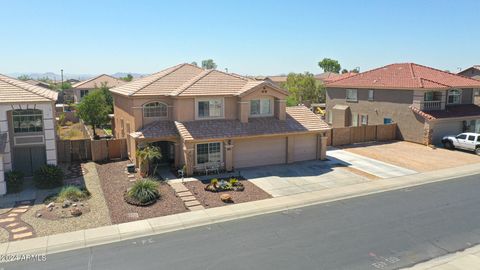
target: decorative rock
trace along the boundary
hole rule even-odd
[[[227,203],[232,202],[232,198],[230,194],[224,194],[220,195],[220,199],[224,202]]]
[[[65,200],[63,203],[62,208],[66,208],[70,206],[72,203],[70,200]]]
[[[72,204],[73,207],[77,207],[77,204],[75,203]]]
[[[39,218],[43,215],[41,213],[37,213],[36,216],[38,218]]]
[[[55,204],[54,202],[50,202],[46,207],[47,208],[52,208],[56,205]]]
[[[82,215],[82,211],[80,209],[76,208],[75,208],[71,210],[70,209],[70,214],[73,216],[77,217],[81,215]]]

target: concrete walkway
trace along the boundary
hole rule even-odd
[[[4,243],[0,244],[0,255],[43,254],[49,254],[93,246],[146,236],[180,230],[193,227],[242,218],[291,209],[327,202],[372,194],[446,180],[480,173],[480,167],[476,164],[453,169],[448,169],[388,179],[382,179],[333,189],[323,190],[275,198],[195,211],[137,221],[54,235]]]
[[[337,162],[343,164],[379,177],[380,178],[388,178],[414,174],[417,173],[416,171],[397,166],[363,156],[352,153],[347,151],[332,147],[331,146],[327,152],[327,158],[332,162]]]
[[[459,252],[434,259],[433,260],[418,264],[413,267],[409,268],[404,268],[411,270],[480,270],[480,245]]]

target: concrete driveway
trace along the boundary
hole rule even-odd
[[[331,148],[327,153],[328,161],[309,161],[283,165],[264,166],[242,169],[240,173],[256,185],[274,197],[285,196],[301,193],[356,184],[374,180],[374,179],[395,177],[417,173],[414,171],[358,155],[339,149]]]
[[[355,184],[370,181],[368,178],[361,177],[345,169],[343,166],[335,165],[331,162],[325,161],[309,161],[292,164],[265,166],[250,168],[241,170],[241,174],[253,183],[274,197],[285,196],[301,193]]]

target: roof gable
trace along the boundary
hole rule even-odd
[[[96,87],[100,87],[102,83],[107,83],[107,86],[112,87],[121,86],[119,85],[125,84],[125,82],[119,79],[109,75],[105,74],[101,74],[101,75],[91,78],[87,80],[76,83],[71,87],[73,88],[77,88],[92,89]]]
[[[27,102],[34,102],[57,101],[58,93],[49,89],[42,87],[37,86],[15,79],[0,74],[0,103]]]
[[[237,96],[242,94],[261,84],[268,83],[264,81],[259,81],[235,74],[222,72],[217,70],[206,70],[190,64],[180,64],[151,75],[123,85],[110,89],[111,92],[128,96],[156,96],[160,95],[169,96],[189,97],[196,96],[229,96],[227,95]],[[279,88],[270,84],[272,88],[279,89]],[[282,88],[278,91],[285,91]]]
[[[365,72],[349,77],[327,83],[327,87],[344,87],[367,88],[405,89],[440,89],[474,87],[480,87],[480,83],[475,80],[458,75],[436,69],[412,63],[402,63],[400,64],[392,64]]]

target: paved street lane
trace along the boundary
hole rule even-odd
[[[335,202],[207,226],[160,235],[58,254],[49,255],[44,263],[21,263],[0,265],[5,269],[146,269],[331,269],[397,269],[452,252],[480,243],[480,175],[465,178]]]

